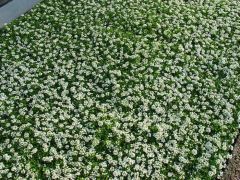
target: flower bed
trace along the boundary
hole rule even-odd
[[[230,152],[232,144],[238,133],[240,105],[240,87],[239,44],[240,40],[239,19],[240,6],[237,0],[221,0],[191,1],[187,2],[178,0],[167,1],[155,0],[128,1],[124,0],[109,1],[105,0],[95,1],[73,0],[46,0],[41,3],[28,14],[4,28],[0,30],[0,178],[56,179],[213,179],[220,176],[227,159],[231,157]]]

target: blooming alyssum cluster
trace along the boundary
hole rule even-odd
[[[238,0],[200,0],[194,1],[172,0],[88,0],[45,0],[26,15],[0,30],[0,179],[167,179],[213,179],[220,175],[230,155],[233,141],[237,136],[240,117],[240,46],[240,20],[239,16],[240,4]]]

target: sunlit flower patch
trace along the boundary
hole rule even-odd
[[[240,20],[239,16],[240,5],[238,0],[219,0],[191,1],[173,0],[169,1],[157,0],[45,0],[26,15],[0,30],[0,179],[173,179],[214,179],[221,175],[227,159],[231,157],[232,144],[237,135],[240,118]]]

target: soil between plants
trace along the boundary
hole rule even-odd
[[[233,153],[232,151],[233,156],[232,157],[229,161],[227,167],[224,172],[223,176],[222,176],[221,180],[240,180],[240,135],[239,135],[234,146]]]

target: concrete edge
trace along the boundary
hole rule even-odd
[[[13,0],[11,1],[5,5],[1,7],[0,8],[0,28],[1,28],[7,24],[11,22],[15,19],[22,15],[31,9],[32,9],[32,7],[39,3],[42,0]]]

